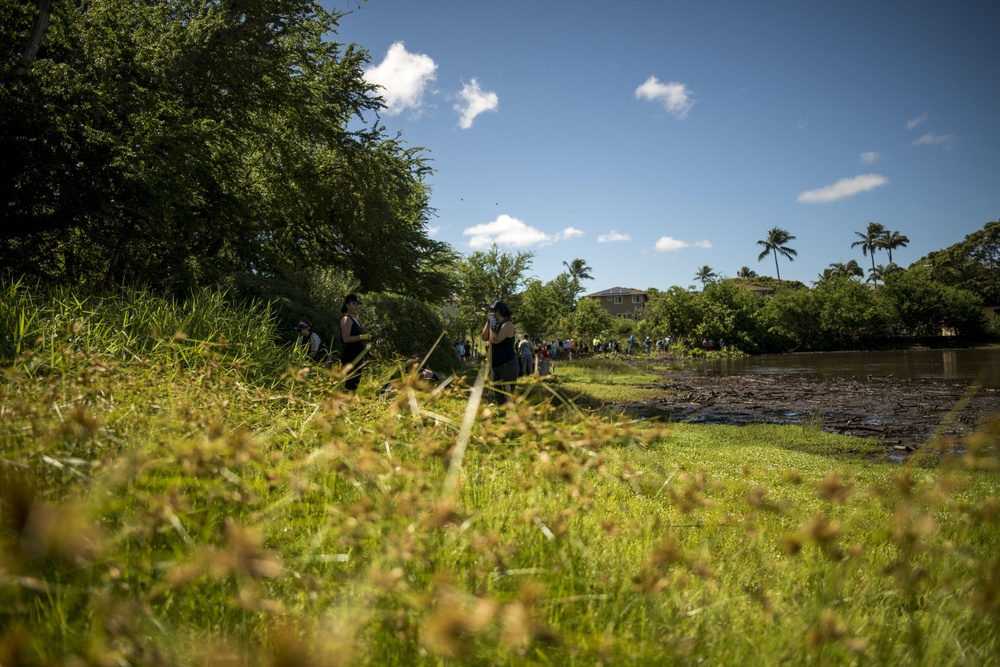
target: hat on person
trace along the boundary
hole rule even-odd
[[[489,310],[499,312],[502,316],[506,318],[510,317],[510,310],[506,304],[499,300],[495,300],[489,307]]]
[[[294,328],[297,332],[307,328],[311,329],[311,324],[305,320],[301,320]]]
[[[345,298],[341,309],[341,313],[347,313],[347,305],[354,302],[361,304],[361,302],[357,295],[353,293],[349,293]]]

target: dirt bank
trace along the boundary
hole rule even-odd
[[[1000,393],[996,389],[970,388],[966,385],[880,377],[853,379],[818,380],[791,376],[740,375],[736,376],[709,376],[690,371],[669,371],[661,388],[669,394],[665,399],[617,407],[648,416],[660,416],[666,420],[718,424],[777,423],[821,423],[824,431],[874,438],[894,449],[914,448],[936,436],[954,437],[959,440],[991,416],[1000,416]]]

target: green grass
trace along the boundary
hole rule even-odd
[[[999,424],[973,436],[937,467],[919,468],[876,460],[877,444],[798,426],[669,426],[609,418],[565,402],[562,363],[555,383],[537,383],[503,411],[478,402],[477,378],[457,378],[441,391],[408,377],[389,393],[378,391],[386,369],[370,373],[357,396],[344,396],[338,374],[293,367],[267,377],[264,345],[183,347],[184,353],[151,343],[135,360],[106,353],[114,342],[96,339],[40,363],[33,348],[7,366],[0,387],[0,664],[251,664],[255,665],[640,664],[997,664],[1000,647],[1000,517]]]
[[[549,379],[559,391],[578,404],[593,407],[608,405],[653,401],[665,397],[663,365],[646,360],[629,360],[609,358],[593,358],[558,363],[554,379]]]

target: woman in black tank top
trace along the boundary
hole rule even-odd
[[[341,336],[343,345],[342,363],[348,375],[345,387],[348,391],[356,390],[360,381],[360,370],[364,363],[364,359],[371,346],[371,335],[364,331],[357,319],[361,303],[358,297],[353,293],[346,296],[341,310],[342,316],[340,323]]]
[[[513,392],[513,387],[519,373],[519,367],[514,346],[515,338],[515,327],[510,319],[511,311],[502,301],[496,301],[491,305],[489,318],[483,329],[481,338],[489,344],[490,358],[490,378],[494,385],[494,395],[498,404],[504,404]]]

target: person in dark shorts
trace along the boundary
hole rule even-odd
[[[366,356],[371,346],[372,335],[364,331],[357,318],[361,303],[357,295],[353,294],[346,295],[341,311],[342,315],[340,325],[343,348],[342,362],[348,375],[345,387],[348,391],[355,391],[360,381],[360,373]]]
[[[490,378],[494,386],[494,395],[497,404],[504,404],[513,393],[513,388],[519,373],[519,365],[515,349],[515,327],[510,318],[511,312],[507,305],[499,300],[490,305],[488,319],[483,329],[481,338],[489,344],[490,364]]]

